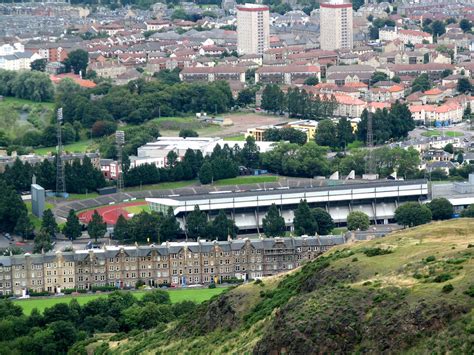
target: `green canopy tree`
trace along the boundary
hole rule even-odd
[[[51,209],[46,209],[43,214],[41,226],[41,231],[43,231],[49,235],[51,237],[55,237],[56,233],[59,232],[59,228]]]
[[[264,234],[268,237],[273,237],[284,236],[286,230],[284,218],[280,214],[277,206],[273,203],[270,207],[262,222]]]
[[[472,88],[471,85],[471,84],[468,78],[460,78],[458,81],[457,86],[457,90],[461,93],[466,93],[470,92]]]
[[[2,179],[0,179],[0,230],[7,232],[12,232],[17,224],[21,216],[27,215],[27,210],[25,205],[20,196],[16,191],[13,186],[9,185]]]
[[[205,212],[201,211],[198,205],[195,205],[194,210],[186,216],[186,226],[187,236],[192,239],[197,239],[205,236],[206,229],[207,225],[207,216]]]
[[[427,74],[425,73],[420,75],[413,81],[412,86],[412,93],[416,92],[429,90],[432,87],[431,82]]]
[[[98,239],[103,238],[106,232],[107,228],[107,226],[102,217],[97,211],[98,210],[94,210],[91,220],[89,223],[87,228],[90,238],[93,238],[97,243]]]
[[[73,71],[76,75],[80,73],[85,76],[89,60],[89,56],[87,51],[81,49],[77,49],[70,52],[67,58],[64,62],[66,72],[69,72]]]
[[[220,210],[218,214],[214,220],[208,225],[209,235],[215,238],[220,241],[227,241],[228,237],[235,238],[237,234],[238,230],[233,220],[228,219],[224,211]]]
[[[453,214],[454,214],[454,210],[453,206],[450,201],[445,198],[436,198],[431,201],[431,202],[427,204],[427,206],[431,211],[433,220],[444,220],[452,218]]]
[[[14,232],[19,235],[24,239],[31,239],[34,235],[34,226],[27,214],[26,211],[23,211],[18,219],[15,227]]]
[[[294,212],[294,222],[293,220],[294,227],[294,231],[296,235],[313,235],[317,232],[318,227],[317,223],[306,200],[301,200],[297,208]]]
[[[340,118],[336,126],[337,143],[340,148],[344,148],[348,144],[353,142],[355,138],[352,127],[351,122],[345,117],[341,117],[343,118]]]
[[[166,214],[161,223],[159,227],[159,231],[160,241],[167,241],[176,240],[182,232],[179,223],[176,218],[173,211],[172,207],[169,207]]]
[[[82,228],[78,218],[74,210],[72,209],[71,208],[68,214],[66,223],[63,228],[63,233],[67,238],[71,240],[75,240],[79,238],[82,234]]]
[[[334,147],[337,145],[336,132],[336,128],[333,122],[329,119],[326,119],[319,122],[315,137],[316,143],[321,146],[325,146]]]
[[[118,240],[122,242],[128,239],[129,233],[129,224],[126,218],[122,215],[121,214],[118,218],[116,223],[114,227],[114,239]]]
[[[36,71],[44,72],[45,71],[47,62],[46,59],[42,58],[43,59],[37,59],[32,62],[31,62],[30,66],[31,70]]]
[[[34,245],[33,252],[36,253],[40,253],[47,252],[53,249],[51,238],[51,235],[45,230],[43,229],[35,236],[34,241]]]
[[[395,215],[395,219],[397,223],[406,227],[411,227],[423,224],[430,222],[432,218],[432,214],[430,209],[425,205],[420,204],[417,202],[408,202],[396,208]]]
[[[327,235],[331,233],[331,232],[335,227],[334,221],[333,220],[331,216],[325,209],[321,208],[316,208],[312,210],[312,214],[317,224],[317,230],[316,232],[320,235]]]
[[[357,230],[367,230],[369,227],[370,223],[368,215],[361,211],[354,211],[349,213],[347,217],[347,225],[348,229],[352,231]]]
[[[474,204],[472,204],[467,207],[467,208],[462,211],[461,216],[463,217],[470,218],[474,218]]]
[[[198,174],[199,180],[202,184],[210,184],[213,180],[213,174],[212,167],[209,161],[205,160],[200,169]]]

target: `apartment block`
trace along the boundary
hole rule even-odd
[[[320,46],[322,50],[352,49],[353,45],[353,17],[352,2],[345,0],[330,0],[329,2],[320,2]]]
[[[291,238],[244,239],[224,241],[168,242],[159,245],[141,246],[105,246],[101,249],[79,250],[72,252],[52,252],[41,254],[29,254],[0,257],[0,294],[23,296],[30,291],[37,292],[46,291],[53,294],[65,289],[89,290],[94,287],[109,286],[120,288],[133,288],[139,280],[152,287],[165,284],[180,286],[199,284],[219,283],[234,278],[246,280],[273,275],[296,268],[305,260],[311,260],[333,246],[345,243],[344,236],[307,236]]]
[[[239,54],[263,54],[269,47],[270,40],[269,17],[269,6],[258,4],[246,4],[237,6],[237,46]]]

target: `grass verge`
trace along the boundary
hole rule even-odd
[[[219,186],[234,185],[247,184],[261,183],[272,182],[277,182],[279,177],[275,176],[241,176],[240,177],[225,179],[214,182],[214,186]]]

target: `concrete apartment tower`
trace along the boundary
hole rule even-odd
[[[331,0],[320,3],[320,46],[322,50],[352,49],[353,45],[353,15],[352,4],[350,0]]]
[[[269,48],[270,31],[269,28],[269,6],[258,4],[246,4],[237,6],[237,24],[238,54],[263,54],[264,51]]]

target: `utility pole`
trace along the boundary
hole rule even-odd
[[[66,191],[65,180],[64,166],[64,162],[62,158],[62,152],[63,148],[62,143],[62,131],[63,111],[61,107],[57,111],[57,144],[56,167],[57,172],[56,177],[56,196],[61,196],[63,197]]]
[[[373,155],[374,142],[373,139],[373,115],[371,111],[370,106],[371,101],[370,98],[367,102],[368,106],[367,117],[367,145],[368,153],[366,165],[366,174],[370,175],[374,175],[376,173],[375,170],[375,163]]]
[[[118,169],[117,174],[117,193],[121,193],[124,187],[123,176],[123,146],[125,142],[125,135],[124,131],[116,131],[115,138],[116,138],[117,156]]]

